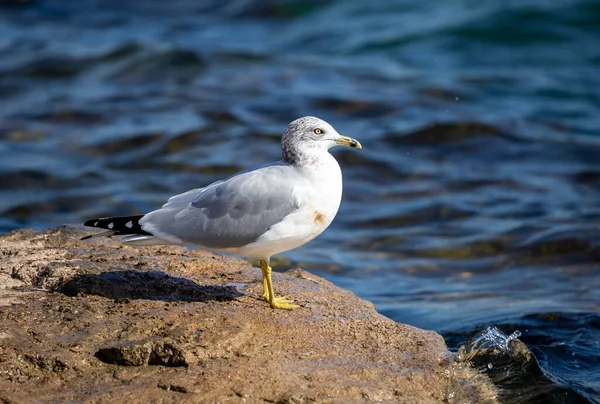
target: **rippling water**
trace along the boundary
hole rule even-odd
[[[309,245],[283,255],[279,269],[299,264],[376,303],[379,311],[395,320],[440,331],[453,349],[490,324],[510,333],[518,328],[540,367],[520,383],[502,384],[504,402],[600,402],[600,41],[600,2],[583,0],[467,1],[426,2],[377,0],[364,1],[120,1],[104,0],[11,2],[0,0],[0,231],[80,222],[95,215],[130,215],[159,207],[169,195],[209,183],[247,167],[279,159],[279,138],[288,121],[302,115],[315,115],[330,121],[341,133],[360,139],[363,151],[335,150],[344,172],[345,190],[341,211],[329,230]]]

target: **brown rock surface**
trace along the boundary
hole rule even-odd
[[[292,311],[274,310],[261,300],[262,288],[260,270],[241,260],[207,252],[176,247],[130,248],[110,239],[78,240],[85,233],[73,227],[60,227],[41,232],[30,230],[15,231],[0,237],[0,403],[55,402],[166,403],[187,402],[218,403],[257,402],[288,403],[319,402],[358,402],[373,401],[423,403],[446,402],[495,402],[495,391],[485,377],[453,362],[440,335],[395,322],[378,314],[373,305],[326,281],[299,269],[273,275],[277,293],[292,298],[303,307]]]

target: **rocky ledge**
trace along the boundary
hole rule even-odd
[[[485,377],[462,365],[455,365],[440,334],[394,322],[378,314],[373,305],[323,279],[299,269],[273,275],[277,293],[293,298],[303,306],[293,311],[273,310],[261,300],[262,286],[260,270],[241,260],[208,252],[175,247],[130,248],[110,239],[79,240],[84,231],[65,226],[44,231],[20,230],[0,236],[0,403],[57,402],[109,402],[113,403],[194,402],[218,403],[243,402],[301,403],[306,402],[360,402],[371,401],[429,403],[440,402],[495,402],[495,390]]]

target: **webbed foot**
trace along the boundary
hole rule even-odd
[[[276,297],[273,299],[274,300],[269,302],[270,306],[275,309],[282,309],[289,310],[301,307],[299,305],[293,304],[293,300],[289,300],[283,297]]]

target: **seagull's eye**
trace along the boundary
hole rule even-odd
[[[318,128],[317,128],[313,130],[314,133],[318,135],[321,135],[323,133],[322,129]]]

